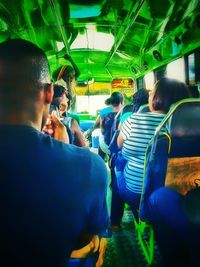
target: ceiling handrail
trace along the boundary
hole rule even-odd
[[[63,29],[60,23],[58,13],[57,13],[54,0],[49,0],[49,3],[51,7],[52,11],[55,16],[57,26],[59,31],[61,35],[61,37],[63,41],[65,49],[67,54],[69,54],[70,50],[70,49],[67,38],[65,31],[63,31]]]
[[[128,24],[127,25],[125,29],[124,28],[124,22],[122,25],[119,30],[117,35],[115,39],[116,40],[115,42],[113,45],[113,47],[115,47],[113,51],[109,57],[106,63],[105,64],[106,68],[110,62],[112,58],[116,52],[118,48],[124,39],[128,31],[133,24],[137,18],[143,5],[145,1],[146,0],[142,0],[139,4],[135,12],[133,12],[133,8],[135,4],[133,3],[132,7],[131,7],[130,11],[127,15],[125,19],[125,21],[130,20],[132,21]],[[121,32],[123,29],[123,34],[121,34]],[[119,41],[117,41],[118,40],[119,38]],[[117,42],[117,44],[115,43]]]

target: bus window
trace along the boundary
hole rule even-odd
[[[195,82],[195,58],[194,53],[193,53],[189,55],[188,58],[188,70],[189,80],[189,84],[194,84]]]
[[[151,90],[153,88],[155,80],[154,74],[155,73],[151,72],[149,73],[144,76],[145,84],[146,89]]]
[[[185,82],[185,71],[184,58],[180,58],[172,62],[167,65],[166,73],[166,77],[181,80],[179,81]]]
[[[143,77],[141,77],[137,79],[137,88],[138,90],[144,88],[145,86],[144,85],[144,81]]]

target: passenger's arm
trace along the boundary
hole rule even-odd
[[[80,127],[75,119],[72,119],[71,130],[75,137],[75,144],[80,147],[85,146],[86,146],[86,144],[84,136],[82,132],[81,131]]]
[[[100,129],[103,131],[104,130],[103,121],[101,117],[100,117],[99,121],[100,125]]]
[[[77,66],[70,55],[65,55],[65,59],[66,59],[71,63],[73,68],[75,72],[75,79],[76,79],[80,76],[80,72]]]
[[[121,131],[117,139],[117,144],[120,149],[123,145],[124,139],[121,133]]]
[[[93,130],[100,127],[100,117],[99,114],[94,124],[93,129]]]
[[[131,131],[131,122],[129,118],[122,124],[120,131],[120,133],[117,140],[117,144],[120,149],[123,145],[123,142],[128,139]]]

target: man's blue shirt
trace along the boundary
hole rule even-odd
[[[65,144],[55,140],[48,136],[43,134],[31,127],[27,126],[0,126],[0,209],[1,213],[0,226],[0,244],[1,250],[0,265],[5,266],[64,266],[81,233],[96,234],[105,231],[108,225],[108,217],[106,203],[107,177],[107,171],[104,162],[96,155],[92,153],[87,149]],[[7,265],[2,265],[4,261]]]

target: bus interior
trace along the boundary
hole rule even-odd
[[[124,94],[126,103],[130,102],[133,94],[142,88],[151,90],[155,82],[164,76],[177,79],[185,83],[191,88],[196,88],[200,93],[200,0],[195,0],[68,0],[0,0],[0,42],[14,38],[20,38],[28,40],[34,43],[44,50],[48,58],[52,74],[60,66],[70,64],[67,58],[69,54],[81,72],[74,85],[76,94],[76,106],[75,110],[79,118],[82,130],[86,131],[93,126],[99,110],[104,106],[104,101],[113,91],[118,91]],[[109,239],[103,267],[126,267],[130,266],[139,267],[151,265],[158,266],[161,261],[156,242],[152,243],[152,229],[148,230],[149,225],[134,225],[131,213],[127,206],[125,213],[121,232],[115,234]],[[135,229],[141,231],[139,235]]]

